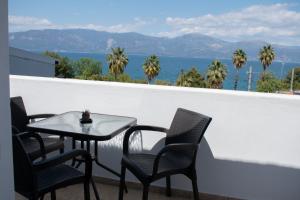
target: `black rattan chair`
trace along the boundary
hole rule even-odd
[[[22,133],[17,135],[13,135],[13,151],[14,171],[14,175],[15,191],[24,196],[30,200],[36,200],[40,197],[42,197],[47,193],[51,192],[51,200],[55,200],[56,198],[55,190],[64,187],[71,185],[80,183],[84,183],[84,199],[89,200],[90,198],[89,183],[91,178],[92,170],[92,163],[90,154],[86,151],[82,150],[75,150],[65,153],[60,154],[50,158],[37,162],[32,162],[25,150],[22,140],[19,138]],[[68,165],[61,164],[77,156],[82,156],[85,160],[85,174],[76,169]],[[43,149],[43,143],[40,143],[40,148]],[[27,133],[31,135],[36,135],[36,133]]]
[[[26,137],[26,134],[23,132],[26,132],[26,127],[30,122],[32,120],[51,117],[55,115],[51,114],[40,114],[28,116],[26,111],[22,97],[18,96],[19,97],[13,97],[10,99],[11,115],[12,126],[12,130],[14,134],[17,134],[22,132],[22,136],[21,138],[23,141],[24,146],[26,151],[29,155],[29,157],[33,160],[43,156],[40,148],[38,147],[40,146],[37,140],[30,137]],[[43,135],[42,139],[45,146],[45,153],[49,153],[58,150],[62,153],[64,149],[64,145],[63,138],[56,138],[44,137]],[[37,137],[39,136],[34,136]]]
[[[148,200],[148,193],[149,185],[154,181],[166,177],[166,183],[167,187],[166,192],[167,196],[171,196],[171,182],[170,175],[183,174],[192,180],[194,199],[198,200],[199,198],[197,182],[197,176],[195,167],[195,163],[198,146],[207,128],[211,121],[211,118],[195,112],[179,108],[175,115],[169,130],[160,127],[146,126],[135,126],[129,129],[125,134],[123,144],[123,153],[120,184],[119,193],[119,200],[123,200],[123,193],[125,181],[125,173],[127,169],[133,173],[143,184],[143,200]],[[129,136],[136,131],[141,131],[139,130],[155,131],[168,133],[167,134],[164,147],[157,155],[147,154],[133,154],[129,153]]]

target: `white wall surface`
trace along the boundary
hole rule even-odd
[[[16,48],[10,47],[9,52],[10,70],[10,74],[17,75],[35,76],[46,77],[54,77],[55,75],[55,60],[49,57],[41,55],[41,54],[31,52]]]
[[[10,200],[14,199],[13,175],[12,154],[11,136],[10,121],[9,98],[9,72],[8,39],[8,0],[0,0],[0,200]]]
[[[197,167],[199,191],[207,193],[246,199],[286,199],[300,199],[300,135],[299,128],[300,96],[255,93],[202,89],[115,83],[31,77],[11,76],[11,96],[23,96],[27,109],[30,114],[49,112],[54,113],[60,113],[72,110],[82,110],[86,108],[93,112],[131,116],[137,118],[139,124],[147,124],[168,127],[178,106],[211,116],[213,120],[206,133],[205,138],[201,143],[197,159]],[[120,170],[121,144],[119,137],[109,145],[102,145],[101,161],[116,169]],[[154,133],[143,133],[142,145],[146,151],[157,151],[162,143],[161,139],[163,135]],[[180,175],[172,178],[173,187],[182,189],[191,190],[191,182],[186,178]],[[109,176],[108,174],[95,167],[94,174],[102,176]],[[164,180],[154,184],[164,185]],[[132,176],[128,176],[130,180],[134,180]]]

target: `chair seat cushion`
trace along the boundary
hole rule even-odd
[[[41,192],[45,192],[49,191],[50,187],[53,189],[63,187],[72,184],[76,184],[82,182],[84,179],[84,173],[83,173],[76,169],[70,166],[66,165],[62,164],[64,165],[60,165],[48,168],[44,170],[37,172],[37,183],[38,191]]]
[[[156,155],[150,154],[129,154],[128,156],[124,155],[122,159],[122,164],[124,165],[134,174],[140,179],[147,179],[152,177],[154,161],[155,161]],[[188,157],[172,153],[168,153],[161,157],[158,168],[157,175],[158,176],[162,175],[163,176],[165,172],[172,173],[172,171],[175,173],[190,166],[191,162],[191,161]]]
[[[35,139],[31,138],[27,138],[22,140],[25,150],[29,155],[29,158],[30,156],[31,160],[34,160],[42,156],[42,152],[41,151],[39,142]],[[62,148],[64,147],[64,145],[63,141],[58,138],[56,138],[44,137],[43,140],[45,148],[46,153],[49,153]]]

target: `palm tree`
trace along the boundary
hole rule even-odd
[[[263,66],[263,68],[264,72],[265,72],[267,68],[271,65],[273,60],[274,60],[276,55],[275,54],[273,47],[270,45],[266,45],[268,46],[263,46],[262,50],[261,48],[259,54],[259,58]]]
[[[225,79],[227,75],[227,70],[225,65],[223,64],[218,60],[214,60],[208,67],[209,67],[206,75],[208,84],[209,87],[212,88],[221,89],[223,86],[223,82]]]
[[[119,47],[115,48],[112,48],[112,53],[107,55],[107,58],[106,58],[109,65],[109,67],[110,73],[114,74],[114,77],[116,81],[118,75],[123,73],[125,68],[128,63],[128,58],[126,54],[124,53],[124,49]]]
[[[159,74],[160,68],[159,58],[155,55],[151,55],[145,59],[145,61],[143,65],[144,72],[147,77],[148,81],[148,84],[150,84],[151,80],[157,76]]]
[[[234,52],[233,57],[233,63],[236,69],[236,74],[234,84],[234,90],[237,90],[237,88],[239,77],[239,71],[247,61],[247,56],[245,52],[241,49],[238,49]]]

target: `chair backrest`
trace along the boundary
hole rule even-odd
[[[205,132],[212,119],[210,117],[191,111],[182,108],[178,108],[176,113],[171,124],[169,131],[168,131],[165,143],[167,144],[180,143],[192,143],[196,144],[200,143],[201,139],[202,139]]]
[[[24,132],[26,131],[26,127],[29,122],[28,118],[24,104],[22,97],[18,96],[16,97],[14,97],[10,98],[11,116],[11,122],[13,127],[18,129],[19,132]]]
[[[13,152],[14,172],[14,178],[15,190],[21,194],[25,194],[33,192],[34,190],[35,177],[34,176],[32,164],[30,159],[25,151],[24,147],[20,138],[18,135],[13,135]]]

